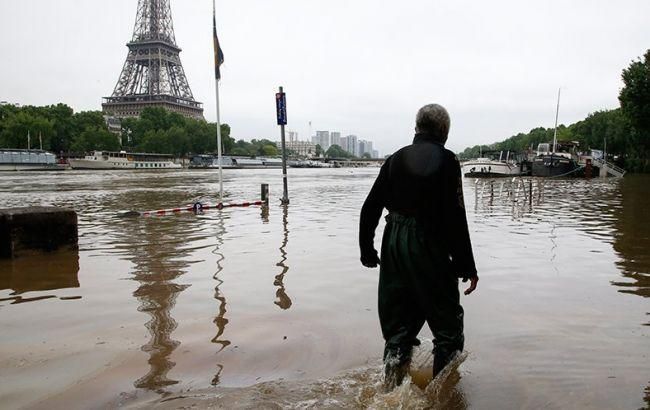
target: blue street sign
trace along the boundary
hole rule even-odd
[[[279,125],[286,125],[287,123],[286,99],[286,94],[283,92],[279,93],[276,93],[276,101],[277,123]]]

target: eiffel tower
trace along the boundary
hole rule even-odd
[[[112,96],[104,98],[102,107],[105,114],[119,118],[137,117],[145,107],[163,107],[169,111],[176,112],[191,118],[203,119],[203,111],[202,104],[194,99],[182,66],[179,54],[181,50],[176,43],[170,5],[170,0],[139,0],[133,38],[127,45],[129,49],[127,58]]]

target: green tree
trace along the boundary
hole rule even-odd
[[[275,144],[266,144],[261,147],[260,152],[262,156],[275,156],[279,155],[278,149],[277,148]]]
[[[221,127],[221,132],[223,149],[225,153],[229,152],[234,146],[235,140],[230,137],[231,129],[228,124],[221,124],[220,129]],[[216,124],[211,124],[215,130],[215,136],[216,134]],[[216,145],[216,139],[215,142]]]
[[[76,135],[80,134],[84,131],[88,129],[106,129],[106,124],[102,112],[98,111],[86,111],[75,113],[72,117],[72,133]]]
[[[343,149],[343,148],[336,144],[335,144],[331,146],[330,146],[326,152],[326,156],[330,158],[351,158],[352,154],[349,153]]]
[[[28,133],[31,137],[30,148],[39,148],[39,138],[42,139],[44,149],[49,149],[50,138],[54,135],[54,130],[52,121],[40,116],[36,116],[21,110],[3,120],[2,133],[0,136],[0,146],[8,148],[28,148]]]
[[[48,145],[48,149],[56,153],[68,150],[73,134],[74,121],[73,116],[74,112],[72,108],[65,104],[60,103],[46,108],[46,116],[51,120],[54,131]]]
[[[191,144],[190,139],[184,127],[174,126],[165,132],[163,137],[166,142],[166,145],[171,148],[171,149],[163,153],[171,154],[183,157],[187,155],[191,150]]]
[[[118,136],[106,130],[99,127],[95,127],[93,128],[87,128],[72,141],[70,148],[73,152],[80,154],[96,150],[99,151],[118,151],[120,147]]]
[[[650,132],[650,49],[645,54],[643,60],[640,59],[631,63],[629,67],[623,70],[622,77],[625,86],[620,90],[619,99],[623,113],[639,131]]]

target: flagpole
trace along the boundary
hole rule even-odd
[[[219,201],[223,203],[223,183],[222,160],[222,139],[220,125],[221,127],[220,116],[219,86],[219,80],[217,77],[215,80],[216,108],[217,124],[217,143],[219,178],[219,186],[220,188]],[[213,21],[216,25],[216,0],[213,0]],[[214,29],[216,30],[216,26]],[[215,49],[215,53],[217,52]]]

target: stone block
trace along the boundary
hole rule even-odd
[[[61,249],[69,249],[74,250],[78,249],[78,234],[77,215],[73,210],[55,207],[26,207],[20,208],[0,209],[0,258],[11,258],[41,252],[49,252]]]

